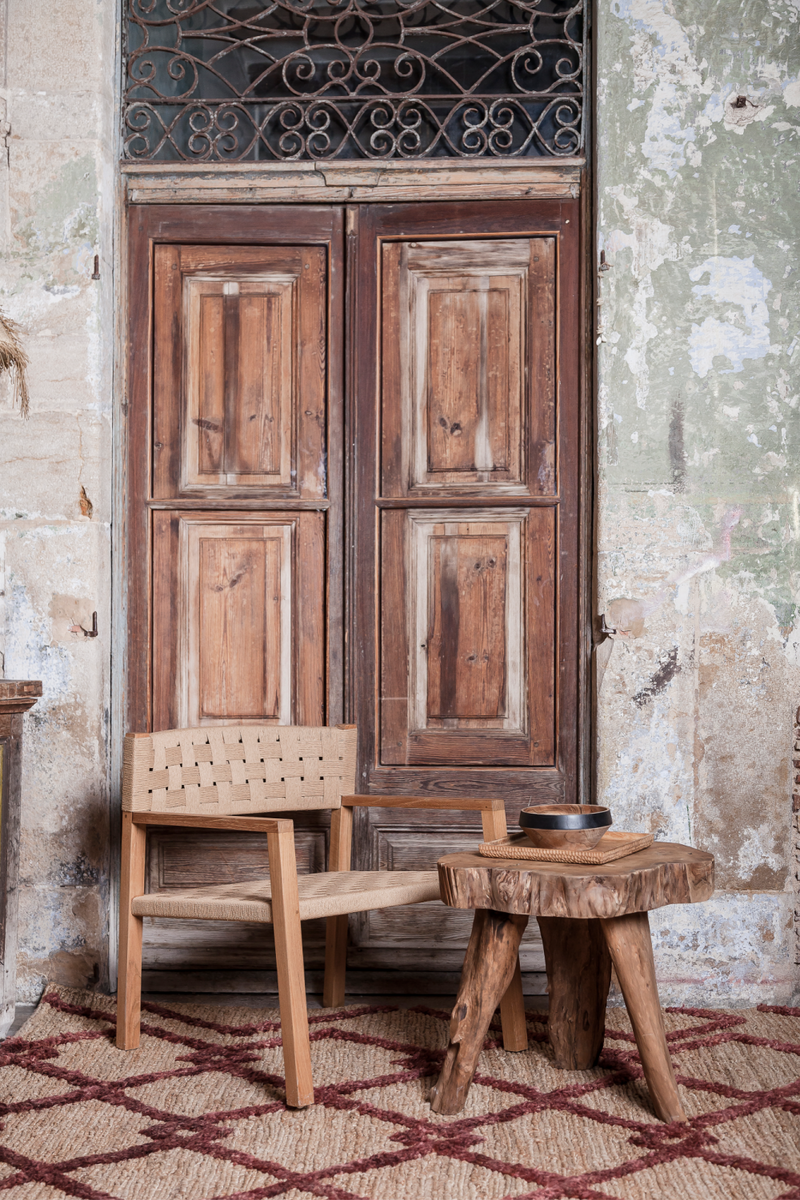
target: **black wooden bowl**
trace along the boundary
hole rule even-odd
[[[612,823],[611,813],[607,807],[592,805],[559,804],[527,807],[520,812],[519,824],[534,846],[545,849],[590,849],[598,843]]]

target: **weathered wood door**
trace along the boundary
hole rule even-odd
[[[343,720],[343,472],[342,345],[344,235],[341,208],[162,208],[132,209],[130,468],[131,475],[129,728],[158,729],[227,722],[332,723]],[[149,887],[156,889],[264,875],[266,851],[259,837],[156,831],[149,841]],[[233,925],[204,930],[188,923],[153,923],[145,952],[146,968],[261,968],[271,963],[262,930]],[[309,814],[296,820],[300,869],[323,870],[327,851],[324,817]],[[321,948],[324,932],[320,923],[309,930],[313,958]]]
[[[365,207],[354,216],[352,264],[359,322],[354,382],[354,555],[352,581],[356,630],[350,663],[360,740],[360,771],[363,790],[398,794],[489,795],[506,797],[509,825],[515,825],[524,804],[577,799],[579,632],[578,528],[580,440],[579,406],[578,235],[579,205],[575,202],[488,202]],[[368,965],[458,966],[467,929],[455,913],[429,908],[360,917],[352,960]],[[443,853],[474,846],[478,830],[466,820],[383,809],[360,813],[359,845],[362,866],[425,868]],[[523,968],[542,968],[538,941],[533,932],[523,945]]]
[[[362,791],[506,796],[511,821],[523,802],[576,797],[578,630],[578,445],[577,203],[539,201],[324,208],[145,208],[133,210],[131,275],[134,282],[131,379],[131,728],[159,728],[229,721],[317,722],[358,721]],[[457,969],[469,931],[465,915],[421,905],[353,920],[351,964],[363,968]],[[356,856],[363,867],[426,869],[443,853],[474,846],[479,829],[466,818],[385,810],[358,814]],[[257,838],[161,831],[150,844],[150,886],[159,888],[255,876],[265,869]],[[260,929],[196,929],[160,923],[144,953],[148,967],[262,968],[269,963]],[[324,817],[296,819],[301,869],[325,868]],[[321,930],[311,928],[306,943],[310,966],[320,958]],[[526,969],[542,967],[535,941],[522,954]]]

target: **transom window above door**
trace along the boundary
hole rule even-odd
[[[329,159],[502,158],[578,155],[583,148],[583,103],[587,0],[310,0],[124,0],[125,76],[123,111],[124,157],[141,161],[237,162]]]

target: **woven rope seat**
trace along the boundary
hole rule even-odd
[[[300,920],[342,915],[371,908],[385,908],[440,899],[438,872],[352,872],[317,873],[297,876]],[[273,923],[270,880],[265,880],[146,894],[136,898],[130,904],[134,916],[204,920],[222,920]]]

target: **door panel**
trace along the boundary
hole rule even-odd
[[[185,497],[240,498],[252,496],[313,498],[325,496],[327,257],[323,246],[211,247],[160,245],[155,247],[154,498],[165,499]]]
[[[555,513],[553,509],[394,509],[382,512],[381,764],[552,765],[555,741],[554,582]]]
[[[166,655],[159,655],[154,698],[154,728],[166,728],[237,722],[324,724],[324,514],[313,512],[227,513],[171,513],[161,511],[154,513],[154,646],[169,648]]]
[[[439,241],[383,243],[382,248],[383,289],[381,302],[383,333],[382,414],[382,492],[383,496],[469,494],[552,495],[555,489],[554,318],[555,238]]]

